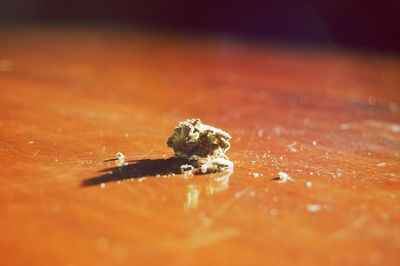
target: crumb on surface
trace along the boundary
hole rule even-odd
[[[221,157],[226,157],[225,152],[229,149],[230,145],[229,141],[231,137],[228,133],[220,129],[203,124],[200,119],[190,119],[180,123],[175,129],[173,133],[169,138],[166,144],[173,149],[176,156],[181,157],[193,158],[204,157],[217,154]]]
[[[279,183],[284,183],[288,181],[294,181],[287,173],[283,172],[279,172],[278,174],[279,178]]]
[[[123,166],[128,164],[125,161],[125,157],[123,153],[121,152],[117,152],[115,156],[117,160],[116,161],[117,166]]]
[[[229,141],[231,137],[228,133],[222,130],[202,123],[200,119],[189,119],[178,124],[174,131],[168,139],[167,145],[173,149],[176,157],[181,157],[197,161],[199,162],[201,174],[208,173],[217,172],[233,168],[233,164],[225,154],[230,147]],[[187,168],[183,164],[180,169],[183,170],[182,167]]]
[[[121,152],[117,152],[115,156],[117,159],[118,160],[124,160],[125,158],[124,154]]]

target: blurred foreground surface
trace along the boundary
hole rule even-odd
[[[0,255],[3,265],[136,265],[159,264],[186,265],[253,265],[271,263],[282,265],[340,264],[363,265],[395,265],[400,260],[400,59],[387,56],[358,55],[337,51],[280,48],[276,46],[234,43],[226,40],[197,39],[135,32],[65,28],[41,29],[1,28],[0,33],[1,50],[0,57]],[[206,123],[224,129],[233,136],[232,147],[228,154],[235,163],[234,172],[223,177],[219,174],[185,178],[181,175],[157,176],[159,167],[165,167],[161,161],[142,161],[167,158],[172,155],[165,142],[177,122],[196,116]],[[103,162],[119,151],[123,152],[129,161],[138,160],[142,165],[138,174],[133,161],[114,179],[102,179],[102,170],[116,166],[114,161]],[[275,179],[280,171],[286,173],[294,180],[282,184]],[[95,180],[82,187],[82,181]]]

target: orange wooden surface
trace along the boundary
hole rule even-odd
[[[246,44],[220,39],[207,39],[140,33],[132,31],[67,28],[0,28],[0,265],[245,265],[275,264],[282,265],[398,265],[400,258],[400,61],[397,57],[355,54],[343,51],[282,48],[265,44]],[[167,138],[179,121],[194,117],[201,118],[203,122],[224,129],[233,136],[232,147],[228,154],[235,163],[234,173],[222,180],[220,174],[185,178],[181,175],[155,177],[156,173],[168,167],[161,161],[138,161],[144,165],[139,175],[125,171],[115,179],[86,182],[104,174],[103,169],[115,167],[115,161],[106,161],[121,150],[129,160],[160,159],[173,155],[166,145]],[[289,174],[294,182],[280,183],[273,179],[282,171]],[[132,161],[128,169],[137,168]]]

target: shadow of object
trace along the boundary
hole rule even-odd
[[[112,182],[122,180],[133,178],[139,178],[149,176],[163,175],[174,174],[181,174],[181,165],[185,164],[189,164],[196,167],[196,162],[187,159],[174,157],[163,159],[145,159],[141,160],[131,161],[132,163],[123,166],[108,168],[99,171],[101,175],[86,179],[82,181],[81,186],[85,187],[88,186],[98,185],[102,183]]]

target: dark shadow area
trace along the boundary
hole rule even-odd
[[[258,40],[274,41],[283,43],[324,46],[400,53],[400,38],[398,32],[400,21],[400,1],[390,0],[349,0],[345,1],[329,0],[324,1],[308,0],[266,0],[232,1],[226,0],[214,1],[210,0],[198,1],[172,0],[168,1],[156,0],[72,0],[68,1],[52,0],[1,0],[0,5],[0,23],[40,23],[53,25],[55,23],[83,23],[120,24],[135,28],[148,27],[154,27],[166,30],[188,31],[195,34],[202,33],[213,33],[223,36],[236,36],[243,39],[254,38]]]
[[[99,171],[100,175],[83,180],[81,184],[82,187],[97,185],[104,183],[135,178],[139,178],[143,177],[160,175],[177,174],[181,174],[181,165],[185,164],[189,164],[196,167],[196,162],[187,159],[174,157],[163,159],[146,159],[133,161],[124,166],[119,166],[103,169]]]

